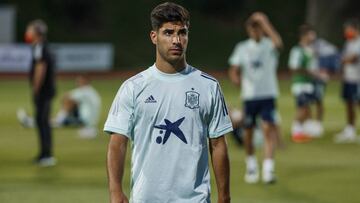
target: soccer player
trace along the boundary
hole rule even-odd
[[[343,71],[343,83],[342,96],[345,102],[346,106],[347,125],[342,132],[335,136],[334,141],[338,143],[351,142],[356,141],[355,114],[355,109],[356,105],[359,101],[359,94],[360,72],[360,38],[359,33],[360,25],[358,20],[352,19],[345,22],[344,27],[344,34],[346,41],[342,58],[341,62]]]
[[[311,128],[319,128],[322,132],[320,121],[313,122],[311,119],[311,104],[316,102],[319,103],[321,98],[319,83],[316,90],[315,81],[318,78],[323,81],[326,79],[326,75],[320,74],[318,67],[316,56],[312,47],[313,42],[316,38],[316,34],[314,30],[311,26],[304,24],[299,27],[299,43],[291,49],[288,64],[293,73],[293,83],[291,88],[296,100],[297,111],[295,119],[292,126],[292,139],[294,142],[301,143],[310,141],[315,134],[318,134]],[[319,118],[321,118],[321,109],[319,109]]]
[[[97,126],[100,114],[101,104],[101,99],[98,93],[95,89],[90,83],[88,78],[82,75],[76,79],[77,87],[64,95],[61,109],[57,114],[54,120],[55,125],[58,126],[77,125],[82,127],[79,131],[80,137],[85,138],[92,138],[96,137],[97,133]]]
[[[237,44],[229,60],[230,67],[229,72],[229,77],[234,84],[240,86],[240,80],[241,82],[244,112],[245,140],[244,140],[246,152],[246,166],[245,181],[248,183],[256,183],[259,179],[258,164],[252,139],[257,117],[261,116],[262,124],[262,129],[265,139],[265,155],[262,167],[262,179],[264,183],[273,183],[275,180],[274,168],[275,170],[274,155],[274,151],[276,140],[276,134],[277,130],[275,117],[276,113],[275,101],[278,95],[278,88],[276,72],[278,61],[278,51],[282,46],[282,40],[280,36],[269,21],[266,15],[260,12],[256,12],[249,17],[246,23],[246,29],[250,38]]]
[[[28,24],[25,35],[25,41],[33,46],[33,58],[30,73],[30,85],[35,107],[36,124],[40,140],[40,152],[34,161],[41,166],[52,166],[56,164],[56,161],[52,153],[52,134],[49,122],[49,118],[51,107],[51,101],[55,94],[55,77],[53,60],[47,44],[47,34],[48,28],[44,21],[40,20],[35,20]]]
[[[128,140],[132,140],[132,151],[131,190],[130,201],[135,203],[174,202],[191,203],[210,202],[210,176],[208,162],[208,151],[209,149],[217,187],[219,203],[230,203],[229,176],[229,162],[225,134],[233,130],[220,86],[216,79],[186,63],[186,51],[188,43],[189,23],[189,14],[187,10],[178,4],[166,2],[157,6],[151,12],[152,30],[149,37],[156,48],[156,63],[144,71],[125,81],[121,86],[112,104],[104,129],[111,134],[109,144],[107,161],[109,185],[111,202],[129,202],[123,191],[122,181]]]

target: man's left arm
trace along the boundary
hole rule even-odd
[[[209,145],[210,145],[209,149],[211,157],[212,164],[215,176],[217,186],[218,194],[218,203],[230,203],[230,166],[228,154],[227,149],[227,145],[225,136],[219,136],[221,137],[214,138],[210,138],[209,141]]]
[[[40,91],[41,87],[43,84],[46,72],[47,66],[45,62],[41,60],[39,60],[35,65],[34,75],[33,84],[33,91],[34,95],[38,95]]]

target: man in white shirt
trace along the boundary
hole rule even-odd
[[[55,126],[70,126],[68,125],[82,126],[78,132],[80,137],[85,138],[94,138],[97,134],[97,130],[101,107],[101,98],[98,93],[95,89],[90,83],[89,79],[83,75],[76,78],[77,88],[70,91],[65,94],[62,101],[62,106],[55,118],[53,122]]]
[[[258,166],[252,139],[254,128],[256,124],[257,117],[261,116],[263,133],[265,137],[265,158],[263,162],[262,177],[264,183],[272,183],[275,181],[274,170],[274,152],[277,130],[275,117],[276,113],[275,101],[278,95],[278,88],[276,72],[278,61],[278,51],[282,46],[282,41],[280,36],[269,21],[266,15],[260,12],[256,12],[246,21],[246,28],[250,38],[237,44],[229,60],[230,67],[229,72],[229,77],[234,84],[242,87],[242,97],[244,101],[244,113],[245,117],[244,121],[245,129],[245,145],[247,157],[246,158],[246,165],[245,181],[249,183],[254,183],[258,182],[259,178]],[[240,71],[242,77],[240,78]]]
[[[348,21],[344,24],[344,34],[346,41],[342,58],[341,62],[343,70],[343,85],[342,96],[344,100],[346,105],[347,125],[344,130],[335,136],[334,141],[338,143],[350,142],[354,142],[356,140],[355,115],[355,109],[356,105],[359,101],[360,68],[360,37],[359,35],[360,25],[358,20],[353,19]]]
[[[114,100],[103,130],[111,134],[109,143],[107,163],[110,195],[111,202],[128,202],[128,197],[123,193],[122,181],[128,139],[132,141],[132,161],[130,202],[137,203],[173,202],[178,203],[210,203],[210,176],[208,164],[208,150],[210,153],[218,190],[218,203],[230,203],[229,176],[229,164],[225,134],[232,131],[231,123],[219,83],[212,77],[187,64],[185,56],[188,41],[189,15],[188,11],[180,5],[168,2],[156,6],[151,13],[152,30],[149,35],[156,48],[156,62],[151,67],[127,80],[122,84]]]

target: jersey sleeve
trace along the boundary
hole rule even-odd
[[[233,66],[240,67],[243,65],[242,48],[242,44],[237,44],[228,60],[229,65]]]
[[[301,63],[300,65],[301,59],[300,61],[301,56],[301,52],[296,48],[292,48],[290,52],[288,63],[289,68],[293,70],[297,70],[301,68]]]
[[[212,104],[211,109],[210,117],[209,130],[209,138],[216,138],[221,136],[233,130],[231,121],[229,116],[224,97],[219,84],[217,84]]]
[[[271,53],[274,56],[272,57],[277,57],[275,58],[279,57],[279,51],[277,47],[276,47],[274,43],[269,37],[265,37],[265,41],[268,49]]]
[[[113,133],[120,134],[132,139],[132,133],[133,125],[134,113],[133,86],[128,82],[122,83],[122,85],[116,95],[111,107],[106,121],[104,127],[104,131],[108,133]]]

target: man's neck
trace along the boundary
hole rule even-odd
[[[173,64],[167,61],[166,61],[159,57],[157,57],[155,64],[158,69],[162,72],[166,73],[171,74],[183,71],[186,67],[186,62],[185,58],[181,60],[180,60]]]

